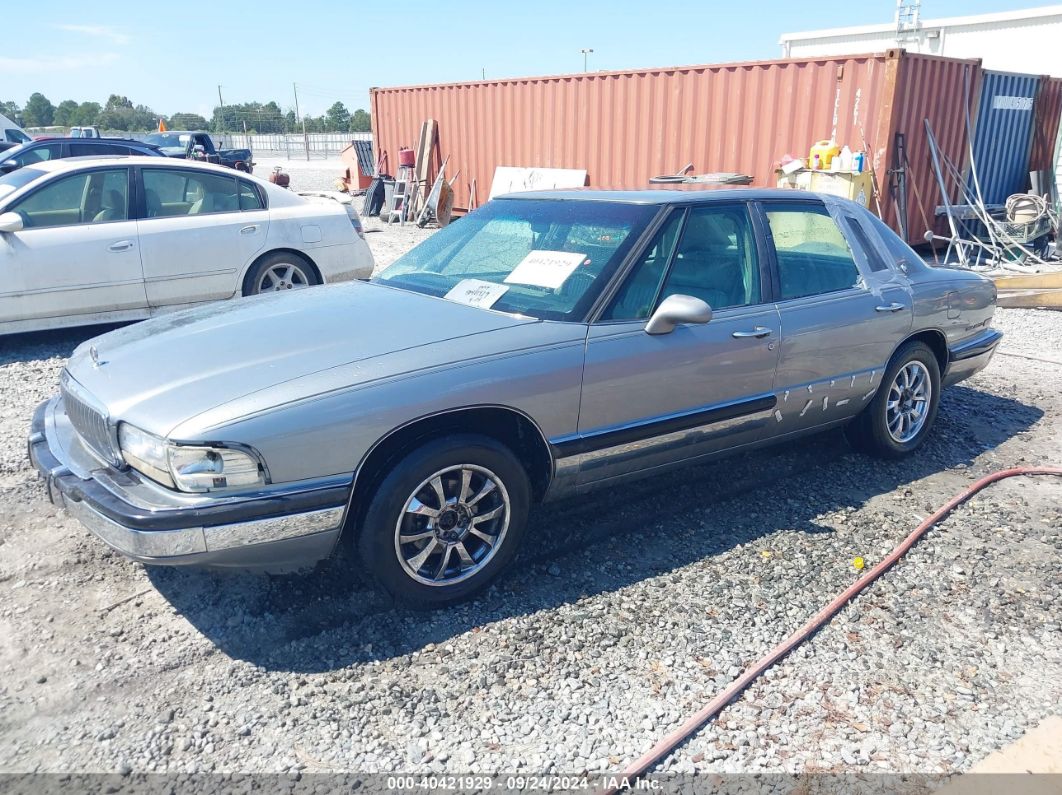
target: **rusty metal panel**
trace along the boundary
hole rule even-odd
[[[462,173],[456,188],[456,205],[466,207],[471,179],[476,178],[478,202],[484,201],[496,166],[586,168],[591,187],[647,188],[650,176],[675,172],[691,161],[697,172],[730,171],[751,174],[756,185],[774,185],[777,160],[786,153],[805,158],[812,143],[832,136],[856,150],[872,143],[884,97],[885,58],[883,54],[578,74],[453,84],[373,89],[372,102],[375,142],[394,159],[399,146],[412,146],[423,119],[438,120],[442,156],[450,155],[449,174]]]
[[[1035,171],[1042,170],[1051,171],[1055,170],[1055,150],[1062,110],[1062,78],[1045,77],[1041,80],[1039,96],[1036,101],[1032,144],[1030,152],[1029,169]]]
[[[673,173],[692,161],[697,172],[730,171],[750,174],[758,186],[775,185],[775,164],[786,153],[805,158],[813,142],[834,137],[839,144],[866,151],[881,196],[880,212],[896,228],[895,202],[889,187],[895,132],[906,131],[909,156],[909,216],[912,241],[920,241],[925,228],[915,199],[920,199],[929,219],[939,201],[921,121],[930,117],[943,150],[962,169],[966,162],[962,106],[967,78],[975,102],[980,78],[979,62],[914,55],[897,50],[879,54],[679,67],[372,89],[373,140],[394,159],[399,146],[412,146],[423,120],[433,118],[439,122],[440,152],[450,156],[448,175],[462,172],[454,192],[456,209],[467,208],[472,179],[477,180],[476,203],[485,201],[496,166],[587,169],[590,187],[643,188],[653,175]]]
[[[965,125],[965,108],[973,112],[979,94],[982,74],[979,60],[964,60],[894,51],[887,54],[897,65],[892,93],[892,117],[883,161],[889,169],[895,165],[895,133],[905,133],[907,154],[908,216],[909,243],[921,243],[927,227],[946,235],[942,220],[934,218],[934,210],[941,202],[941,196],[934,172],[923,120],[929,119],[942,154],[952,161],[962,174],[968,162],[968,144]],[[878,163],[878,173],[882,178],[882,218],[895,229],[899,229],[895,179],[883,178],[886,173]]]

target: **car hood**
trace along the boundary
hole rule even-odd
[[[170,314],[105,334],[78,346],[67,365],[68,373],[107,409],[113,421],[125,421],[164,436],[189,419],[240,398],[290,382],[309,382],[308,376],[357,363],[348,379],[352,384],[432,365],[431,357],[414,355],[418,348],[541,322],[480,309],[438,298],[381,286],[355,282],[282,294],[253,297]],[[292,401],[304,396],[294,387],[285,398]]]

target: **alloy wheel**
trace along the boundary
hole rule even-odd
[[[481,571],[495,555],[504,540],[510,521],[510,500],[503,481],[489,469],[471,464],[458,464],[438,471],[423,481],[407,499],[395,527],[395,551],[405,573],[417,582],[431,586],[447,586],[466,580]]]
[[[926,365],[917,360],[912,360],[903,366],[897,373],[890,386],[886,404],[886,424],[890,435],[896,443],[907,444],[921,432],[929,413],[932,395],[932,381]]]
[[[258,281],[256,292],[260,293],[271,292],[276,292],[294,289],[299,289],[312,286],[305,271],[299,265],[284,262],[272,265],[263,272]]]

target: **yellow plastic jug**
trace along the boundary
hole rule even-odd
[[[820,168],[824,170],[829,170],[831,166],[831,162],[834,157],[839,155],[841,150],[837,143],[831,140],[824,140],[815,143],[810,149],[809,160],[809,164],[813,162],[816,155],[819,155]]]

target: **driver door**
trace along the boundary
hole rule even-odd
[[[598,321],[590,327],[587,341],[578,435],[559,444],[561,454],[573,456],[577,484],[585,485],[694,458],[760,440],[770,433],[775,399],[773,392],[780,331],[779,315],[769,297],[761,242],[746,204],[712,204],[672,210]],[[706,324],[678,326],[668,334],[650,335],[645,330],[646,321],[662,300],[672,294],[691,295],[706,301],[713,309],[713,318]]]

